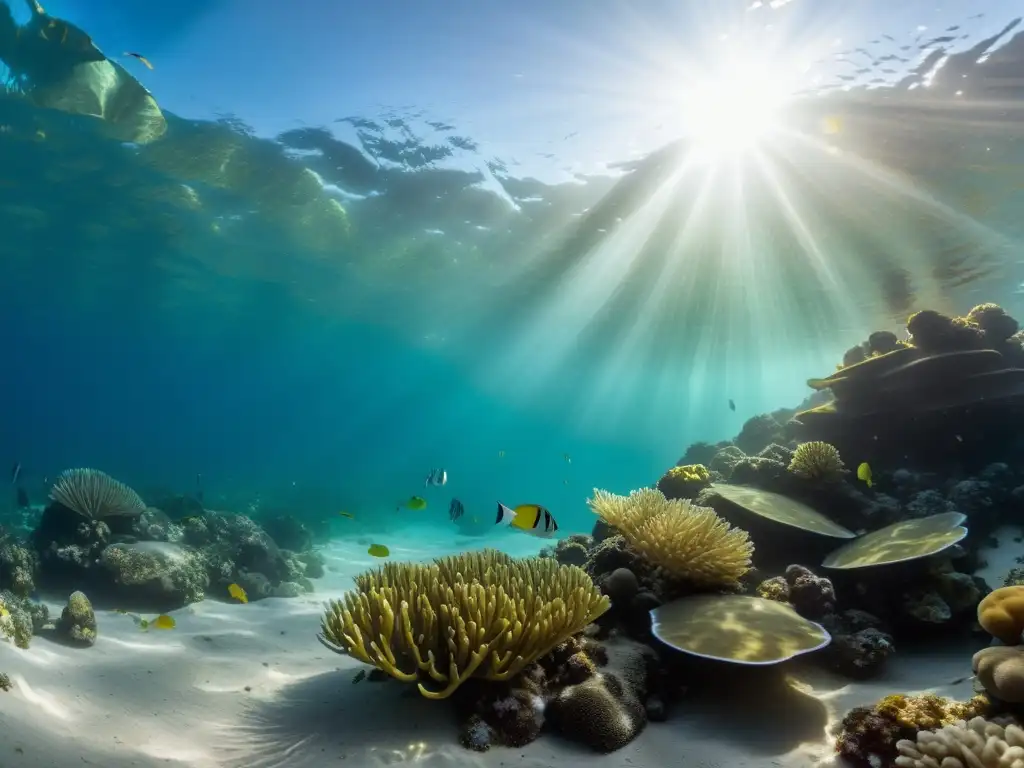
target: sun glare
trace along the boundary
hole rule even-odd
[[[742,154],[768,141],[779,129],[783,110],[793,93],[789,78],[777,67],[765,66],[765,62],[739,61],[699,79],[681,93],[682,129],[693,142],[695,149],[717,158]]]

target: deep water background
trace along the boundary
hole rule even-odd
[[[816,341],[757,337],[755,317],[706,317],[707,327],[678,328],[679,341],[715,340],[701,361],[654,348],[650,371],[579,364],[560,368],[552,380],[541,375],[541,361],[556,355],[542,343],[512,366],[503,355],[523,318],[511,301],[506,322],[479,324],[472,301],[456,308],[447,297],[480,290],[478,282],[461,286],[454,270],[429,285],[409,285],[401,270],[371,290],[290,245],[253,242],[252,272],[242,276],[219,270],[217,244],[199,231],[170,244],[149,233],[112,235],[104,251],[91,250],[68,235],[72,217],[118,214],[113,202],[91,197],[92,211],[60,204],[74,192],[47,181],[48,167],[32,167],[10,185],[0,169],[0,205],[8,216],[30,218],[20,207],[30,186],[60,224],[37,230],[19,226],[0,280],[0,336],[7,362],[0,377],[0,457],[24,464],[24,481],[34,502],[45,499],[45,479],[68,467],[91,465],[138,488],[193,493],[199,473],[209,507],[255,498],[298,514],[350,510],[366,525],[378,515],[393,522],[395,504],[423,490],[423,477],[434,466],[449,470],[449,487],[426,491],[431,506],[415,518],[448,530],[447,501],[462,498],[469,515],[491,516],[495,500],[543,503],[556,514],[563,531],[590,530],[592,518],[584,503],[595,485],[622,493],[654,482],[693,441],[729,439],[754,414],[800,403],[806,377],[826,374],[846,349],[876,327],[809,328]],[[545,153],[565,151],[572,164],[589,165],[600,139],[625,158],[643,154],[611,116],[615,92],[589,92],[576,81],[543,78],[559,70],[560,56],[575,55],[571,69],[605,82],[589,64],[616,62],[600,43],[623,35],[592,3],[450,6],[448,17],[421,9],[407,18],[373,4],[305,6],[301,15],[281,3],[185,3],[153,5],[69,0],[45,4],[49,12],[81,24],[111,56],[138,49],[156,62],[154,72],[126,63],[164,105],[196,121],[235,116],[264,136],[304,123],[321,124],[415,94],[446,115],[461,101],[467,132],[498,135],[493,145],[516,154],[542,133]],[[889,17],[883,3],[872,2],[848,31],[854,37],[926,19],[921,8]],[[781,317],[799,308],[750,284],[720,286]],[[1010,281],[999,295],[969,293],[952,303],[959,312],[980,301],[1001,301],[1019,317]],[[637,113],[631,90],[639,70],[620,66],[620,113]],[[829,14],[813,8],[794,17],[806,37],[824,34],[816,24]],[[554,141],[582,126],[605,126],[573,149]],[[313,303],[305,289],[337,280],[333,298]],[[481,70],[451,62],[472,60],[486,47],[492,58]],[[521,181],[536,169],[511,163],[505,180]],[[658,3],[643,20],[646,31],[674,3]],[[376,225],[351,204],[353,220],[364,233]],[[473,211],[452,209],[452,224],[471,225]],[[643,37],[620,40],[627,63]],[[445,343],[431,342],[435,322],[452,333]],[[595,343],[594,354],[606,362],[616,350]],[[960,11],[930,20],[938,25],[961,21]],[[95,150],[101,159],[123,148],[109,143]],[[731,322],[748,332],[734,337],[721,329]],[[480,149],[474,170],[494,160]],[[20,21],[26,18],[24,3],[11,1]],[[466,33],[471,28],[496,34],[494,40]],[[537,108],[525,118],[516,110],[527,103]],[[410,219],[422,199],[409,196]],[[361,43],[346,47],[340,29]],[[610,109],[580,112],[585,102]],[[570,21],[580,40],[564,38]],[[422,200],[436,196],[425,181]],[[495,257],[484,243],[481,262]],[[552,294],[574,289],[569,280]]]
[[[0,381],[0,399],[6,403],[2,447],[11,464],[20,460],[32,499],[40,501],[44,477],[73,466],[99,467],[140,489],[163,488],[191,494],[201,472],[207,500],[256,496],[301,514],[306,503],[354,511],[365,521],[415,493],[423,493],[423,476],[432,467],[446,467],[452,479],[446,489],[426,492],[432,507],[421,515],[447,527],[447,503],[452,494],[462,499],[470,513],[490,514],[497,497],[513,504],[535,499],[556,510],[563,528],[586,528],[590,521],[583,502],[595,484],[625,490],[652,482],[670,459],[666,446],[681,442],[674,434],[655,446],[626,431],[619,442],[596,440],[561,421],[556,413],[526,411],[474,386],[471,373],[432,350],[409,345],[393,330],[364,322],[326,322],[323,316],[279,300],[240,318],[218,316],[215,308],[171,313],[121,301],[116,293],[100,308],[61,303],[61,291],[37,294],[6,290],[0,317],[0,340],[11,355]],[[509,387],[516,387],[521,374],[510,372]]]

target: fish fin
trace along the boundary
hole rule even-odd
[[[516,516],[516,512],[499,501],[497,503],[497,513],[495,523],[497,525],[511,526],[515,520]]]

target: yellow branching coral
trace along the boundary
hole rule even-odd
[[[845,466],[837,449],[829,443],[817,441],[798,444],[788,468],[790,472],[804,479],[817,480],[837,479],[845,472]]]
[[[659,490],[646,488],[632,492],[629,496],[618,496],[596,488],[588,503],[593,511],[622,534],[631,546],[653,563],[664,568],[670,573],[696,586],[713,588],[734,587],[750,568],[753,546],[746,531],[731,526],[710,508],[701,507],[684,500],[668,500]]]
[[[611,605],[583,570],[546,557],[517,560],[493,549],[436,559],[433,564],[391,563],[356,576],[356,589],[329,603],[321,627],[320,641],[334,652],[346,654],[381,669],[402,682],[418,682],[421,695],[433,699],[448,698],[469,676],[505,681],[601,616]],[[420,682],[429,679],[442,687],[431,691]]]

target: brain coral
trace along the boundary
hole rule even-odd
[[[697,506],[685,500],[669,500],[658,490],[646,488],[632,492],[628,497],[618,496],[596,488],[588,503],[593,511],[622,534],[632,547],[653,563],[664,568],[672,574],[696,586],[714,588],[735,586],[750,568],[753,546],[746,532],[730,525],[709,508]]]
[[[447,698],[470,676],[505,681],[601,616],[611,605],[579,567],[561,565],[549,557],[517,560],[493,549],[437,559],[433,564],[391,563],[356,576],[356,589],[345,594],[341,601],[331,601],[322,622],[321,642],[332,650],[352,656],[405,682],[418,682],[421,694],[428,698]],[[438,691],[425,687],[424,679],[441,685]]]
[[[561,732],[568,737],[581,742],[602,753],[612,752],[623,747],[635,738],[648,722],[644,707],[623,682],[613,675],[600,674],[580,684],[567,687],[549,703],[547,715]]]
[[[1016,645],[1021,643],[1024,626],[1024,586],[1007,586],[995,590],[985,597],[978,606],[977,613],[979,624],[991,635],[1007,645]]]

